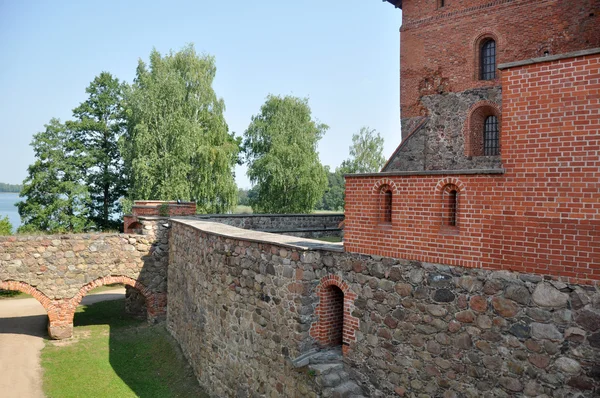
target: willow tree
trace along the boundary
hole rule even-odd
[[[225,108],[224,101],[217,96],[212,86],[216,72],[215,59],[210,56],[197,54],[191,45],[180,51],[163,56],[154,49],[151,54],[149,67],[140,59],[135,80],[126,94],[126,106],[127,130],[122,142],[123,154],[131,185],[129,195],[132,199],[183,200],[195,200],[201,212],[224,212],[235,206],[237,199],[237,188],[235,183],[233,169],[238,160],[240,141],[230,134],[223,113]]]
[[[244,136],[244,148],[248,163],[248,176],[258,192],[257,196],[250,201],[255,212],[282,213],[303,213],[312,211],[317,203],[322,197],[327,185],[327,179],[324,167],[320,163],[317,150],[318,142],[328,127],[313,120],[307,100],[290,96],[282,97],[270,95],[267,99],[259,114],[254,116]]]

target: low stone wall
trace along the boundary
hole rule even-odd
[[[321,387],[311,382],[310,375],[291,367],[288,361],[319,345],[315,329],[320,333],[326,325],[319,325],[319,289],[334,281],[344,292],[345,368],[370,396],[451,397],[506,397],[510,396],[593,397],[600,393],[600,293],[595,287],[572,285],[543,279],[539,276],[453,267],[340,252],[335,246],[319,246],[310,241],[285,239],[200,221],[175,220],[170,249],[168,326],[190,361],[200,382],[217,396],[300,396],[323,393]]]
[[[219,215],[196,215],[194,218],[205,221],[209,221],[216,222],[240,228],[307,238],[314,238],[326,236],[333,236],[342,237],[342,231],[340,225],[344,220],[344,213],[336,213],[334,214],[241,214]]]
[[[155,320],[165,316],[166,308],[168,241],[169,221],[161,219],[145,222],[142,228],[143,235],[120,234],[92,234],[16,236],[0,237],[0,289],[16,290],[31,294],[41,303],[48,312],[50,336],[54,338],[71,337],[73,314],[82,297],[90,290],[96,287],[112,283],[121,283],[134,288],[146,303],[149,320]]]

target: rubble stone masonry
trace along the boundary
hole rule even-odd
[[[313,383],[305,370],[292,367],[289,361],[313,348],[331,343],[326,325],[339,328],[337,320],[326,324],[330,317],[321,293],[334,285],[344,293],[343,324],[345,371],[362,387],[364,395],[375,397],[507,397],[511,396],[592,397],[600,393],[600,292],[594,287],[565,283],[535,275],[504,271],[492,271],[342,252],[337,247],[308,248],[313,242],[299,239],[292,245],[247,230],[243,236],[234,228],[214,223],[174,220],[170,250],[168,327],[192,365],[201,384],[220,397],[302,397],[323,394],[323,387]]]

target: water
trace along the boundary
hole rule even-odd
[[[17,193],[6,193],[0,192],[0,218],[8,217],[14,229],[13,232],[20,226],[20,217],[17,208],[14,204],[19,201],[22,200]]]

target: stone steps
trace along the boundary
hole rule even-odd
[[[316,382],[323,390],[322,397],[327,398],[364,398],[362,390],[360,386],[351,380],[350,376],[344,369],[343,358],[341,349],[330,349],[312,353],[308,359],[308,370],[314,374]]]

